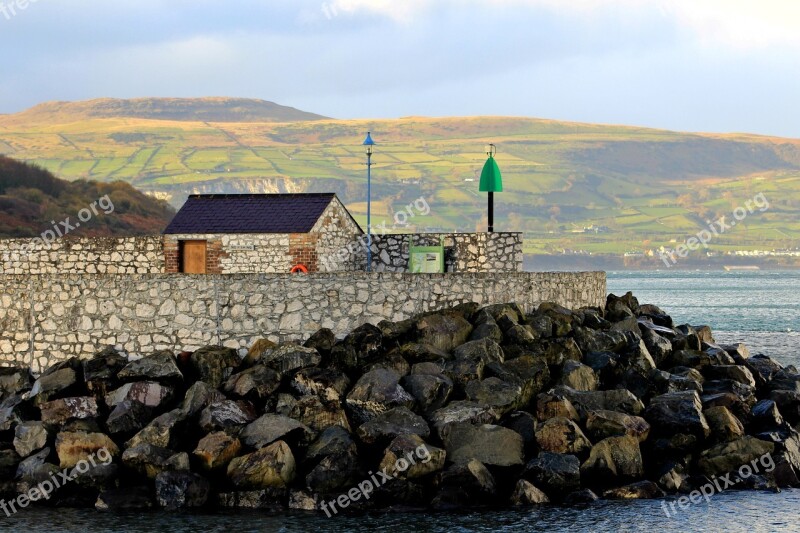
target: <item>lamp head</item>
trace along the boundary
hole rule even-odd
[[[365,146],[366,152],[368,155],[372,155],[375,143],[371,137],[371,132],[367,132],[367,135],[363,143],[363,146]]]

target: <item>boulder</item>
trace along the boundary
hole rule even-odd
[[[399,384],[400,377],[393,371],[382,369],[377,369],[366,373],[358,380],[346,399],[346,405],[356,423],[362,424],[370,420],[379,414],[395,407],[401,407],[412,408],[414,403],[414,397],[407,393]]]
[[[704,410],[703,413],[710,427],[710,438],[713,443],[722,443],[734,441],[740,439],[745,433],[744,428],[741,422],[726,406],[717,406]]]
[[[523,473],[523,478],[529,481],[542,490],[552,498],[560,500],[580,488],[581,478],[579,459],[573,455],[565,455],[548,452],[541,452],[538,457],[532,460],[527,464]]]
[[[149,444],[165,448],[177,448],[180,438],[184,437],[184,432],[187,425],[187,414],[181,410],[177,409],[163,414],[157,417],[125,443],[125,447],[129,448],[137,446],[141,444]]]
[[[152,508],[154,504],[150,489],[146,487],[125,487],[123,488],[112,488],[101,491],[95,503],[95,509],[101,511],[138,511]]]
[[[318,351],[313,348],[309,348],[294,344],[289,343],[282,344],[268,351],[262,356],[261,363],[274,370],[281,373],[289,373],[303,368],[314,367],[320,364],[322,358]]]
[[[25,422],[16,426],[14,433],[13,445],[19,457],[25,458],[45,447],[49,440],[50,436],[46,425],[41,422]]]
[[[350,425],[344,410],[341,406],[341,402],[322,402],[318,395],[308,395],[300,398],[294,402],[288,410],[283,411],[276,409],[277,413],[296,420],[304,424],[313,432],[319,432],[336,425],[341,426],[349,430]]]
[[[36,380],[31,389],[26,395],[33,400],[35,405],[40,405],[48,400],[60,397],[69,396],[70,391],[76,392],[81,382],[79,377],[74,369],[68,366],[60,369],[51,369]]]
[[[306,491],[298,490],[292,490],[289,494],[288,508],[291,510],[314,511],[319,510],[319,496]]]
[[[12,367],[0,367],[0,399],[19,394],[30,388],[30,375],[27,369]]]
[[[424,439],[430,435],[430,430],[425,420],[404,407],[399,407],[384,412],[359,427],[357,431],[360,440],[366,444],[373,444],[381,442],[388,442],[402,435],[417,435]]]
[[[167,511],[174,511],[179,509],[203,507],[207,501],[210,490],[209,481],[195,473],[170,471],[160,473],[155,479],[155,493],[158,504]]]
[[[282,513],[285,509],[283,502],[285,501],[287,490],[284,488],[269,488],[260,490],[249,490],[225,492],[219,493],[217,497],[217,503],[220,508],[225,509],[244,509],[266,511],[272,513]]]
[[[528,402],[523,402],[522,389],[518,384],[508,383],[492,376],[480,381],[476,380],[468,383],[465,389],[467,399],[481,405],[484,405],[492,408],[502,416],[503,415],[521,407]]]
[[[769,392],[768,399],[773,401],[777,405],[780,412],[789,423],[793,425],[800,423],[800,393],[792,391],[785,391],[777,390]]]
[[[607,499],[614,500],[643,499],[650,499],[663,498],[666,494],[654,482],[645,480],[620,487],[608,490],[603,493],[603,497]]]
[[[702,411],[703,405],[696,391],[683,391],[664,394],[653,398],[645,413],[644,417],[651,425],[655,433],[663,435],[671,435],[675,433],[688,432],[695,435],[702,440],[709,436],[710,429]]]
[[[554,389],[554,393],[569,399],[578,412],[582,419],[585,419],[590,411],[597,410],[607,410],[621,412],[632,415],[640,415],[644,410],[644,405],[636,396],[626,389],[618,389],[602,391],[577,391],[568,387],[560,386]]]
[[[536,428],[536,440],[539,447],[542,451],[564,454],[583,455],[591,449],[592,445],[577,425],[567,418],[556,417],[547,420]]]
[[[110,434],[115,435],[119,434],[124,435],[132,434],[143,429],[152,418],[152,408],[133,400],[124,400],[116,405],[106,420],[106,425]]]
[[[122,463],[128,468],[152,480],[156,478],[160,473],[168,471],[188,471],[190,467],[188,454],[184,452],[177,453],[173,450],[149,444],[141,444],[125,450],[122,455]]]
[[[207,435],[200,440],[192,453],[199,461],[201,466],[206,470],[211,470],[226,467],[234,457],[236,457],[241,449],[241,444],[238,438],[229,435],[224,432],[215,432]]]
[[[597,376],[592,368],[576,361],[568,360],[563,363],[559,380],[559,384],[566,386],[579,391],[595,391],[598,387],[599,381]]]
[[[620,482],[636,480],[644,476],[644,467],[638,440],[634,436],[607,437],[593,446],[588,458],[581,467],[581,479],[592,481],[596,484],[606,486]]]
[[[232,484],[238,488],[250,489],[281,488],[286,487],[294,480],[296,472],[295,460],[290,448],[285,442],[279,440],[250,454],[235,458],[228,464],[227,475]]]
[[[564,498],[563,503],[566,506],[583,505],[594,503],[600,499],[592,490],[587,488],[588,489],[582,489],[569,494]]]
[[[402,387],[413,396],[420,411],[427,413],[434,411],[444,406],[447,402],[453,390],[453,382],[445,375],[440,373],[432,374],[414,374],[412,369],[412,374],[402,379]]]
[[[443,432],[448,425],[455,423],[468,423],[476,425],[485,424],[491,424],[496,422],[500,419],[500,415],[492,408],[471,402],[465,401],[456,401],[450,403],[446,406],[433,412],[429,418],[430,423],[435,429],[439,437],[442,438]]]
[[[313,334],[304,342],[303,347],[310,348],[317,350],[317,352],[324,356],[329,356],[336,341],[335,333],[330,328],[321,328]]]
[[[500,327],[492,320],[480,324],[475,327],[469,337],[470,341],[489,339],[499,344],[503,342],[503,333]]]
[[[219,346],[206,346],[197,350],[191,354],[190,359],[191,366],[194,373],[198,380],[206,383],[216,389],[233,374],[236,369],[240,366],[241,362],[236,350]]]
[[[315,368],[309,368],[298,371],[291,380],[289,385],[291,389],[301,395],[315,395],[319,396],[321,400],[328,402],[339,402],[345,395],[349,388],[351,383],[349,378],[344,374],[333,369]]]
[[[556,417],[562,417],[576,422],[580,420],[578,413],[570,401],[566,397],[548,393],[542,393],[537,396],[536,405],[536,418],[541,422]]]
[[[447,425],[443,432],[443,443],[446,450],[448,460],[457,463],[467,463],[474,459],[485,465],[498,466],[507,466],[520,465],[524,463],[524,451],[522,437],[516,432],[506,428],[489,424],[485,424],[477,426],[467,423],[455,423]]]
[[[537,333],[530,325],[514,325],[504,331],[504,339],[506,344],[521,346],[530,346],[538,340]]]
[[[719,444],[703,451],[698,461],[698,467],[705,476],[715,476],[735,471],[754,460],[759,459],[766,454],[772,454],[776,446],[771,442],[763,441],[751,436],[746,436],[738,440]]]
[[[353,449],[339,452],[324,456],[308,473],[305,478],[305,486],[314,493],[331,494],[348,489],[356,485],[365,475],[361,468],[357,451]]]
[[[398,354],[412,365],[417,363],[426,362],[438,362],[452,359],[452,356],[447,351],[441,350],[430,345],[417,343],[406,343],[398,349]]]
[[[765,399],[756,403],[751,410],[750,426],[757,431],[771,431],[781,429],[785,422],[776,404],[773,400]]]
[[[466,342],[473,329],[471,324],[461,316],[453,314],[442,314],[438,313],[420,317],[414,324],[416,342],[427,344],[444,351],[450,351]]]
[[[703,374],[707,379],[716,380],[729,379],[752,387],[756,387],[756,382],[751,372],[746,367],[737,365],[710,365],[703,370]]]
[[[401,479],[418,479],[440,471],[445,467],[446,455],[445,450],[426,444],[419,435],[407,434],[397,437],[388,445],[378,468],[382,471],[390,473]]]
[[[252,405],[244,401],[240,401],[225,400],[218,402],[214,402],[201,411],[198,424],[203,431],[208,433],[219,430],[227,430],[248,424],[256,419],[256,412]]]
[[[783,367],[776,361],[768,356],[762,354],[758,354],[747,359],[744,363],[754,377],[762,385],[769,383],[775,375],[782,371]]]
[[[119,448],[107,435],[100,433],[74,432],[66,432],[62,431],[56,436],[55,445],[56,450],[60,463],[62,469],[75,467],[80,461],[88,461],[90,457],[97,457],[99,451],[103,450],[112,457],[119,456]]]
[[[129,363],[118,372],[117,378],[125,382],[151,381],[168,384],[177,385],[183,382],[183,375],[178,368],[175,357],[172,352],[166,350],[157,352],[138,360]]]
[[[486,364],[494,362],[502,362],[506,359],[503,350],[496,342],[485,338],[480,340],[472,341],[467,342],[456,347],[453,352],[454,356],[457,360],[480,361]]]
[[[338,455],[346,453],[357,453],[357,446],[350,434],[346,429],[340,426],[331,426],[323,431],[309,447],[306,453],[306,460],[314,461],[330,455]]]
[[[509,359],[502,363],[498,362],[489,363],[485,368],[485,375],[489,377],[496,377],[508,383],[520,385],[520,393],[519,406],[528,405],[532,398],[546,388],[550,381],[550,372],[548,366],[543,360],[528,356],[521,356]]]
[[[571,360],[580,361],[583,353],[581,349],[572,337],[560,337],[559,338],[549,339],[543,341],[527,347],[523,353],[510,355],[510,357],[515,357],[525,355],[532,355],[536,358],[542,358],[550,367],[555,368],[561,366],[565,360]]]
[[[441,488],[431,504],[434,509],[447,509],[462,508],[466,505],[477,504],[484,505],[495,496],[497,489],[495,479],[486,467],[479,461],[474,459],[467,462],[454,464],[438,475],[438,484]]]
[[[410,372],[410,364],[400,355],[399,350],[392,350],[386,355],[376,359],[374,362],[370,363],[365,367],[364,371],[368,372],[377,369],[384,369],[394,371],[397,375],[402,377],[408,375]]]
[[[265,414],[249,424],[241,431],[239,437],[246,446],[257,449],[263,448],[277,441],[302,442],[310,442],[313,438],[313,432],[306,426],[296,420],[284,416],[273,414]]]
[[[98,408],[96,399],[93,397],[75,397],[71,398],[64,398],[42,403],[40,406],[41,412],[41,419],[43,423],[62,425],[68,421],[76,419],[80,420],[93,419],[98,416]]]
[[[532,454],[536,451],[537,445],[536,437],[537,421],[533,415],[525,411],[514,411],[505,417],[504,421],[501,425],[518,433],[522,437],[526,455]]]
[[[470,360],[468,359],[447,361],[444,365],[443,372],[453,383],[457,393],[463,394],[464,389],[469,382],[476,380],[480,380],[484,378],[484,372],[486,365],[481,359]]]
[[[534,485],[525,479],[518,480],[510,499],[511,505],[518,506],[525,506],[551,503],[546,494],[534,486]]]
[[[225,393],[257,403],[262,403],[273,394],[277,391],[281,383],[281,374],[272,369],[266,367],[262,365],[256,365],[231,376],[225,382],[223,389]]]
[[[353,330],[341,341],[336,343],[332,349],[330,358],[334,367],[346,371],[363,371],[365,367],[381,359],[385,352],[383,348],[383,334],[381,329],[369,323],[364,323]]]
[[[87,391],[96,396],[101,397],[105,396],[109,391],[117,387],[119,383],[117,376],[118,372],[128,364],[127,358],[118,353],[113,347],[109,347],[94,355],[92,359],[82,361],[82,372]]]
[[[581,353],[598,352],[616,352],[626,346],[627,340],[624,333],[619,331],[597,331],[589,328],[579,327],[574,330],[574,341],[577,345]]]
[[[278,345],[274,342],[265,338],[261,338],[251,345],[242,363],[243,366],[247,367],[251,367],[257,363],[260,362],[264,354]]]
[[[661,367],[665,361],[669,358],[672,352],[672,344],[669,340],[650,328],[644,327],[642,330],[642,339],[646,347],[657,367]]]
[[[188,416],[193,417],[197,415],[206,407],[212,403],[228,399],[223,394],[203,381],[197,381],[187,391],[181,406],[181,410],[185,412]]]
[[[636,438],[638,442],[644,442],[650,434],[650,424],[643,418],[613,411],[603,410],[589,411],[586,423],[586,429],[593,440],[598,441],[611,437],[625,436],[627,435]]]
[[[174,391],[173,387],[155,382],[138,382],[126,384],[115,390],[108,393],[105,398],[105,402],[109,407],[113,407],[126,400],[136,401],[149,407],[156,408],[162,407],[166,404],[171,401],[174,396]]]

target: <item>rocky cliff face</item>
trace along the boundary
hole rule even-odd
[[[653,498],[676,492],[704,497],[734,485],[740,488],[797,486],[800,463],[800,374],[765,355],[750,356],[744,345],[719,346],[708,327],[678,326],[655,305],[641,305],[630,295],[609,297],[605,308],[567,309],[547,302],[528,315],[514,304],[483,307],[471,303],[401,321],[361,326],[339,341],[325,328],[299,344],[258,341],[245,354],[212,345],[189,353],[157,352],[131,362],[109,348],[86,360],[70,359],[33,378],[26,369],[5,368],[0,371],[0,491],[7,501],[18,502],[36,489],[46,504],[95,506],[99,509],[223,507],[292,508],[334,514],[347,511],[400,506],[442,510],[469,507],[582,503],[602,499]],[[46,490],[59,470],[72,478],[70,489]]]

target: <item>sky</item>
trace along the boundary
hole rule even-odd
[[[233,96],[259,98],[337,118],[392,118],[406,116],[512,115],[598,123],[628,124],[686,131],[745,132],[800,138],[800,3],[796,0],[155,0],[0,0],[0,113],[12,113],[48,100],[81,100],[95,98]]]

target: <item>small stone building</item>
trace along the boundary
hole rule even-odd
[[[302,265],[309,272],[322,272],[328,269],[325,258],[336,254],[363,235],[363,231],[334,193],[305,194],[228,194],[191,195],[164,231],[164,249],[165,269],[167,273],[223,274],[230,273],[289,273],[296,265]],[[343,270],[343,265],[339,264],[337,270]]]

